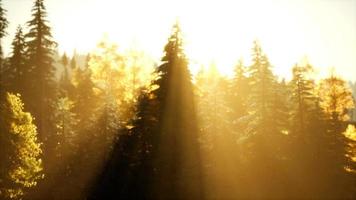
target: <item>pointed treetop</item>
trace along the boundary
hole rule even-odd
[[[70,66],[72,70],[76,69],[77,67],[76,59],[75,58],[75,54],[74,54],[71,60]]]
[[[61,59],[61,63],[65,66],[69,65],[68,64],[68,58],[65,51]]]
[[[0,39],[4,37],[7,34],[6,31],[5,31],[8,26],[9,23],[7,19],[6,18],[6,14],[7,10],[3,9],[2,5],[2,1],[0,0]]]

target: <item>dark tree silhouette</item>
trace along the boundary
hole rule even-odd
[[[45,9],[44,0],[35,0],[32,12],[32,19],[27,23],[29,27],[29,32],[25,36],[27,40],[27,48],[28,62],[27,64],[31,71],[31,76],[27,81],[27,82],[31,88],[31,94],[24,94],[24,98],[29,108],[33,113],[36,118],[36,122],[38,126],[39,134],[41,141],[46,140],[50,127],[49,116],[51,112],[51,108],[52,100],[55,94],[54,72],[55,70],[53,65],[54,61],[53,59],[55,43],[52,38],[51,29],[48,25],[48,21],[46,19],[47,14]]]

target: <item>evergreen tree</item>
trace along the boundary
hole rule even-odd
[[[198,149],[198,140],[192,86],[188,69],[188,64],[182,48],[182,41],[179,26],[176,24],[165,48],[165,55],[162,59],[162,63],[155,71],[160,77],[154,80],[147,94],[140,97],[135,119],[129,129],[129,135],[122,134],[115,147],[109,163],[95,188],[91,199],[122,197],[127,197],[149,199],[202,199],[202,185],[200,171],[200,161]],[[112,182],[117,183],[118,187],[113,189]],[[123,169],[118,171],[115,169]]]
[[[28,81],[31,88],[31,96],[24,96],[25,102],[31,102],[28,104],[31,111],[32,109],[35,117],[36,117],[39,130],[40,138],[45,139],[46,138],[44,134],[48,132],[50,127],[49,126],[50,122],[48,121],[49,117],[45,117],[51,113],[51,102],[55,94],[55,90],[54,73],[55,69],[53,65],[54,59],[53,61],[54,48],[57,44],[52,40],[51,30],[47,23],[46,17],[47,17],[46,9],[44,4],[44,0],[35,0],[32,12],[32,19],[28,22],[29,32],[25,36],[27,40],[28,65],[31,71],[31,76]]]
[[[237,130],[233,123],[232,109],[229,100],[230,95],[229,91],[230,83],[228,79],[220,74],[215,64],[213,64],[207,69],[203,69],[197,74],[195,86],[196,92],[197,112],[199,132],[199,144],[201,148],[201,154],[203,154],[205,159],[202,160],[202,174],[204,174],[205,188],[205,197],[208,199],[218,199],[216,198],[226,199],[237,198],[236,194],[238,193],[235,188],[237,184],[236,176],[225,176],[229,172],[234,173],[237,168],[236,158],[239,152],[233,150],[236,150]],[[235,152],[229,155],[227,159],[224,155],[228,152]],[[226,187],[226,185],[234,185],[234,187]],[[220,184],[224,181],[224,185]]]
[[[77,55],[75,54],[74,54],[70,62],[70,65],[71,71],[75,70],[77,68],[77,64],[75,56]]]
[[[1,159],[0,166],[0,196],[3,198],[10,198],[21,199],[27,190],[35,186],[39,180],[43,178],[41,157],[42,153],[41,145],[38,141],[36,127],[33,122],[33,118],[30,113],[23,111],[24,107],[19,95],[7,93],[5,102],[1,106],[0,112],[2,117],[0,121],[0,142],[1,150],[0,155]]]
[[[302,196],[310,198],[317,193],[322,190],[324,182],[320,181],[323,176],[323,170],[314,171],[316,166],[322,163],[323,157],[322,151],[324,143],[325,125],[323,119],[323,113],[320,108],[319,99],[315,94],[314,90],[315,86],[314,82],[311,78],[311,74],[313,70],[312,66],[308,64],[303,65],[295,65],[292,70],[293,74],[293,77],[290,83],[291,93],[290,99],[291,101],[291,119],[290,142],[289,157],[291,160],[289,168],[295,171],[298,182],[308,182],[299,188],[299,189],[304,191]],[[291,194],[298,197],[298,189]]]
[[[293,78],[291,82],[292,94],[292,102],[294,102],[293,107],[294,105],[292,116],[292,124],[294,133],[293,133],[296,137],[300,137],[306,141],[308,136],[303,136],[303,134],[307,134],[307,126],[309,121],[307,116],[310,111],[314,96],[313,95],[313,87],[314,89],[313,81],[308,77],[312,69],[311,65],[307,64],[306,66],[298,66],[296,65],[293,69]]]
[[[7,70],[6,71],[8,79],[7,81],[8,83],[8,87],[10,91],[18,93],[25,95],[25,91],[28,89],[25,80],[28,79],[29,71],[26,65],[27,58],[26,55],[26,44],[25,39],[21,26],[19,26],[15,35],[15,37],[12,43],[12,54],[9,59],[9,66]]]
[[[235,118],[238,119],[243,116],[247,114],[246,106],[248,97],[249,95],[248,90],[249,92],[249,79],[247,75],[247,69],[243,64],[241,60],[239,60],[234,69],[234,75],[231,86],[231,91],[232,95],[231,100],[231,106],[232,106]]]
[[[7,19],[6,18],[6,12],[8,12],[4,9],[3,8],[1,0],[0,2],[0,95],[2,95],[3,85],[3,74],[4,76],[3,64],[4,60],[3,59],[3,50],[2,41],[4,37],[5,37],[7,33],[6,32],[6,28],[8,27],[8,23],[9,23]]]
[[[153,92],[157,100],[159,109],[157,133],[157,138],[154,148],[154,163],[153,165],[156,170],[152,184],[152,191],[153,198],[165,199],[169,198],[184,199],[188,198],[197,199],[202,198],[202,188],[200,169],[200,159],[199,154],[197,128],[192,84],[188,67],[188,63],[183,50],[183,43],[180,28],[177,22],[173,27],[173,31],[165,47],[165,54],[162,59],[162,63],[157,69],[157,73],[161,76],[153,83],[158,86]]]
[[[76,126],[77,122],[75,112],[74,114],[72,110],[74,107],[74,103],[67,97],[62,97],[64,98],[59,98],[57,104],[56,102],[54,118],[56,119],[56,131],[58,139],[58,144],[57,149],[59,154],[61,154],[65,152],[65,151],[73,153],[77,152],[76,145],[77,136],[76,131]],[[62,148],[59,151],[58,148]],[[63,156],[59,155],[57,156],[61,157]]]
[[[321,81],[319,87],[319,95],[321,100],[320,105],[326,114],[327,123],[327,129],[326,136],[327,144],[326,149],[328,149],[326,162],[328,171],[327,170],[330,183],[329,187],[325,189],[330,192],[328,196],[348,198],[356,197],[353,192],[354,188],[352,185],[355,179],[355,175],[346,170],[347,169],[356,170],[356,165],[351,156],[350,146],[354,146],[355,142],[346,137],[342,133],[345,127],[344,122],[349,119],[348,112],[349,109],[354,107],[354,104],[351,91],[346,85],[346,83],[343,79],[339,78],[332,74],[330,77]]]
[[[275,77],[272,73],[271,69],[271,65],[267,57],[263,52],[258,42],[256,40],[254,43],[252,58],[252,64],[249,68],[249,80],[250,94],[248,98],[248,103],[247,107],[248,111],[248,115],[239,120],[243,122],[247,122],[247,126],[245,130],[246,137],[240,137],[241,148],[245,151],[244,156],[242,159],[247,161],[245,168],[250,170],[245,172],[249,174],[250,178],[258,180],[254,188],[260,192],[253,194],[253,198],[270,198],[272,199],[285,197],[286,193],[283,183],[286,177],[279,174],[282,170],[281,157],[280,153],[282,137],[283,136],[278,129],[278,118],[274,117],[277,114],[275,105],[276,99]]]
[[[59,88],[60,96],[63,97],[68,97],[73,98],[75,94],[74,95],[75,90],[74,86],[72,82],[72,79],[70,71],[68,69],[67,65],[63,65],[63,71],[59,81]],[[63,62],[66,62],[64,61],[65,57],[63,57]]]
[[[273,101],[273,89],[275,78],[272,73],[270,64],[266,55],[262,51],[261,47],[257,41],[255,40],[253,50],[253,64],[249,68],[249,72],[250,76],[249,85],[251,89],[251,92],[248,100],[249,102],[248,106],[247,106],[253,120],[249,122],[247,130],[247,134],[252,135],[264,135],[268,134],[268,130],[273,130],[271,119],[272,121],[272,113],[271,109]]]

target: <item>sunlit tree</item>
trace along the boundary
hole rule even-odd
[[[273,75],[271,69],[271,65],[266,55],[262,51],[261,47],[257,41],[255,41],[252,51],[252,56],[253,62],[248,71],[250,75],[249,80],[249,85],[251,92],[248,100],[249,104],[247,105],[249,114],[251,119],[249,123],[246,131],[248,135],[262,135],[266,134],[274,128],[271,127],[273,118],[272,115],[273,111],[271,110],[273,102],[273,94],[275,77]]]
[[[346,81],[332,74],[330,77],[322,80],[319,86],[319,95],[322,99],[321,106],[328,116],[328,118],[334,121],[345,121],[349,119],[348,112],[349,109],[354,108],[354,104],[352,95],[351,91],[347,85]]]
[[[122,127],[127,123],[127,118],[124,117],[129,105],[126,100],[128,91],[129,90],[126,86],[127,83],[125,77],[125,67],[123,62],[123,58],[117,51],[117,46],[109,43],[108,41],[102,41],[98,46],[96,52],[92,54],[89,63],[89,68],[91,71],[91,78],[94,84],[94,88],[99,99],[99,103],[96,109],[97,125],[98,130],[97,131],[102,141],[107,141],[104,146],[111,146],[111,143],[116,136],[117,130]]]
[[[219,73],[215,64],[211,64],[211,66],[207,69],[203,69],[197,74],[196,79],[196,89],[197,111],[199,122],[200,137],[201,145],[205,147],[214,151],[214,146],[218,145],[218,138],[225,138],[231,135],[233,131],[232,120],[231,116],[232,110],[229,106],[228,98],[229,84],[228,80]]]
[[[312,72],[312,67],[308,64],[305,66],[299,66],[297,65],[293,67],[293,77],[291,83],[290,82],[292,95],[291,94],[292,106],[292,121],[293,131],[299,136],[304,135],[302,134],[307,134],[307,126],[309,121],[308,116],[309,112],[310,113],[314,98],[313,89],[315,86],[313,82],[310,77],[310,73]]]
[[[2,106],[1,104],[0,137],[1,150],[0,155],[1,159],[0,166],[0,195],[3,198],[8,198],[21,199],[25,193],[31,188],[37,185],[38,181],[43,178],[42,165],[42,159],[41,161],[42,152],[41,145],[38,141],[36,127],[33,122],[33,118],[30,113],[24,111],[24,105],[21,100],[19,95],[7,93],[6,100]]]
[[[76,132],[76,128],[77,122],[76,115],[77,114],[73,113],[74,103],[67,97],[61,97],[63,98],[59,98],[55,106],[55,111],[54,116],[56,123],[56,132],[58,140],[57,147],[57,149],[60,148],[63,150],[58,150],[59,154],[63,153],[63,151],[72,151],[72,153],[75,153],[77,149],[74,149],[76,145],[76,141],[78,136]],[[57,156],[61,157],[61,154]]]
[[[327,131],[326,135],[327,143],[327,148],[329,151],[326,155],[330,181],[338,183],[336,184],[332,184],[336,190],[332,194],[336,196],[345,196],[349,198],[351,196],[348,196],[353,189],[350,185],[355,177],[355,175],[348,173],[346,169],[356,169],[356,164],[353,162],[350,150],[350,146],[354,146],[355,142],[348,138],[343,133],[343,124],[348,118],[348,110],[354,107],[354,104],[351,92],[344,80],[332,74],[331,76],[321,81],[319,85],[319,95],[321,100],[320,104],[326,115],[328,124],[327,125]]]
[[[247,114],[247,112],[246,108],[248,100],[249,92],[249,80],[247,72],[247,67],[243,64],[242,60],[239,60],[234,69],[234,77],[233,77],[230,90],[231,90],[231,106],[233,109],[234,115],[236,119],[237,119]]]

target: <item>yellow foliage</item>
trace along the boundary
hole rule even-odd
[[[343,121],[348,121],[349,117],[347,113],[349,109],[354,108],[354,103],[350,89],[346,86],[346,82],[342,79],[333,75],[328,78],[321,81],[319,85],[319,95],[321,99],[321,106],[329,118],[332,119],[332,118]]]
[[[1,188],[4,195],[10,198],[20,198],[24,194],[23,189],[36,186],[38,180],[43,178],[42,169],[42,161],[39,157],[42,155],[41,145],[37,140],[37,129],[33,122],[33,118],[31,114],[23,111],[24,107],[19,95],[9,94],[8,92],[5,107],[5,109],[2,114],[8,119],[9,119],[5,125],[5,131],[6,137],[4,137],[7,142],[9,151],[7,157],[11,159],[6,170],[8,175],[4,177],[8,182],[12,182],[11,186],[4,186],[7,188]]]

